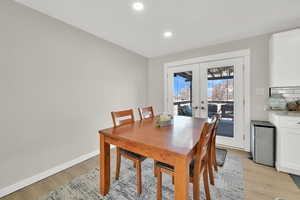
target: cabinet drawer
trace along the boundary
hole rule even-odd
[[[279,123],[279,127],[288,128],[299,129],[300,132],[300,118],[296,117],[298,118],[290,117],[282,117],[281,119],[280,117]]]

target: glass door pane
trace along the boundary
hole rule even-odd
[[[187,71],[183,72],[177,72],[173,74],[173,95],[174,115],[188,116],[192,116],[193,115],[192,108],[192,86],[193,72],[191,71]]]
[[[207,69],[207,74],[208,90],[207,94],[208,112],[208,117],[211,118],[217,113],[221,114],[221,119],[217,133],[218,136],[229,137],[234,138],[234,66],[223,66],[221,67],[212,67]]]
[[[167,112],[173,115],[177,115],[191,117],[199,117],[199,83],[198,85],[199,77],[199,64],[188,65],[180,66],[168,69],[167,80],[168,80],[166,104]]]

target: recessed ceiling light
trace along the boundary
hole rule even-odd
[[[173,36],[173,32],[169,31],[165,31],[163,34],[164,37],[167,38],[171,38]]]
[[[144,10],[144,4],[141,2],[134,2],[132,5],[132,9],[136,11],[140,11]]]

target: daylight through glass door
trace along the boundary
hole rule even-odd
[[[173,95],[174,115],[189,116],[193,116],[192,109],[192,71],[186,71],[184,72],[178,72],[173,74]]]
[[[207,69],[208,87],[207,99],[208,105],[208,117],[211,118],[217,113],[221,113],[221,119],[217,133],[218,136],[230,137],[234,137],[234,66],[227,66],[225,67],[215,67]]]

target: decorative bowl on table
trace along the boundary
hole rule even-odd
[[[173,116],[169,114],[160,114],[157,119],[156,122],[157,126],[162,127],[171,126],[173,123]]]

